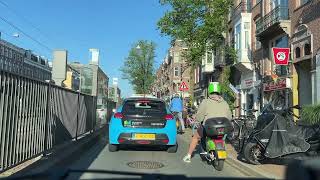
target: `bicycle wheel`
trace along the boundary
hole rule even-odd
[[[245,124],[243,124],[240,131],[241,131],[241,132],[238,139],[238,145],[236,149],[237,152],[240,153],[242,152],[245,142],[249,134],[248,129]]]
[[[233,129],[232,134],[231,132],[229,137],[228,135],[228,139],[231,141],[237,140],[239,137],[240,131],[240,127],[238,123],[237,124],[236,120],[232,120],[231,123]]]

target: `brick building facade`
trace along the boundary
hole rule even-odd
[[[320,60],[320,30],[319,26],[320,22],[320,0],[290,0],[289,3],[291,26],[291,36],[290,40],[291,46],[292,58],[294,66],[293,68],[294,84],[294,92],[296,92],[294,95],[295,104],[299,104],[301,105],[317,103],[320,99],[320,74],[319,76],[320,68],[319,62]]]

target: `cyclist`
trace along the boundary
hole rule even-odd
[[[202,122],[201,125],[194,134],[191,141],[187,155],[183,158],[184,163],[185,162],[191,162],[191,158],[192,154],[196,147],[199,141],[203,135],[203,125],[205,120],[210,118],[219,117],[225,117],[231,120],[232,114],[231,116],[231,111],[228,104],[227,103],[221,96],[221,86],[219,82],[211,82],[208,87],[208,98],[203,100],[199,106],[199,108],[196,114],[196,120],[200,122]]]
[[[179,94],[177,92],[174,97],[171,99],[170,110],[173,113],[177,113],[179,121],[180,121],[180,129],[181,133],[184,133],[185,128],[184,123],[184,121],[182,117],[183,108],[183,104],[182,99],[181,99]]]

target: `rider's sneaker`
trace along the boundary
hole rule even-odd
[[[191,155],[187,154],[189,155],[186,155],[183,159],[184,162],[189,163],[191,162]]]

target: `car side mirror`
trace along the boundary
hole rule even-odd
[[[112,112],[115,113],[116,111],[116,109],[112,109]]]

